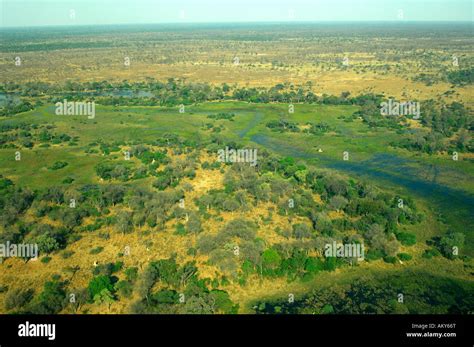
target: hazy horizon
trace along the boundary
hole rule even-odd
[[[100,24],[74,24],[70,25],[62,24],[52,25],[18,26],[0,26],[0,30],[19,29],[33,29],[38,28],[43,29],[66,28],[109,27],[138,27],[142,26],[155,27],[169,27],[174,26],[182,28],[188,27],[195,28],[210,26],[220,27],[224,28],[230,26],[234,26],[245,27],[253,25],[261,26],[282,25],[291,25],[316,24],[314,25],[323,24],[333,25],[352,24],[375,24],[387,24],[394,25],[398,24],[402,25],[407,24],[441,24],[464,25],[468,25],[472,23],[470,21],[436,20],[409,20],[403,21],[371,20],[358,21],[342,20],[322,21],[294,21],[290,22],[280,21],[247,21],[225,22],[178,22],[156,23],[122,23]]]
[[[121,0],[114,1],[104,0],[99,3],[88,0],[35,1],[27,0],[3,0],[0,5],[1,17],[0,27],[4,28],[13,27],[89,26],[159,24],[188,24],[283,23],[300,22],[304,23],[333,22],[472,22],[473,14],[471,1],[467,0],[388,0],[384,1],[370,0],[295,0],[291,2],[279,0],[262,0],[258,1],[244,0],[234,3],[224,3],[214,0],[203,0],[198,3],[190,0],[178,0],[171,3],[163,1],[138,0],[133,2]]]

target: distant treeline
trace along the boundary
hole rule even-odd
[[[337,96],[324,94],[316,95],[312,90],[312,82],[307,82],[301,86],[288,83],[281,83],[269,88],[242,87],[227,84],[213,85],[206,83],[187,83],[182,80],[171,78],[164,82],[150,78],[143,82],[130,83],[125,81],[114,83],[106,81],[78,83],[69,81],[62,85],[53,85],[42,82],[32,82],[21,85],[13,82],[4,84],[2,92],[15,94],[24,97],[44,97],[36,102],[41,105],[43,101],[55,103],[66,99],[70,101],[95,100],[98,104],[116,106],[168,106],[189,105],[208,101],[233,100],[254,103],[297,103],[335,105],[350,105],[359,106],[359,110],[352,115],[352,119],[360,118],[372,128],[383,127],[399,131],[402,139],[393,145],[415,151],[420,151],[432,154],[443,151],[473,151],[474,145],[470,133],[474,128],[473,113],[461,103],[457,102],[446,105],[432,100],[422,101],[421,106],[421,128],[404,127],[403,122],[412,116],[381,116],[380,106],[382,102],[387,101],[387,97],[381,94],[366,94],[351,96],[349,92],[344,92]],[[35,107],[28,101],[22,100],[19,104],[8,103],[0,109],[0,116],[8,116],[29,110]],[[451,76],[458,81],[466,81],[472,78],[472,71],[467,73],[460,70]],[[279,124],[271,124],[272,128]],[[145,97],[139,93],[146,93]],[[287,128],[283,123],[283,128]]]
[[[450,71],[443,71],[439,74],[433,73],[421,73],[413,78],[413,81],[417,82],[421,82],[429,86],[441,82],[448,82],[454,85],[462,86],[474,83],[474,69],[472,66],[471,68],[454,70]]]
[[[25,97],[49,97],[50,101],[62,101],[65,97],[69,100],[89,98],[94,99],[104,105],[174,106],[182,104],[187,105],[199,102],[222,100],[235,100],[259,103],[277,102],[296,103],[351,104],[361,104],[368,96],[350,97],[350,93],[345,92],[338,96],[326,95],[318,96],[312,92],[312,83],[308,82],[303,85],[296,86],[288,83],[281,83],[269,88],[249,88],[226,84],[218,85],[211,85],[207,83],[186,83],[182,80],[171,78],[164,82],[154,80],[150,78],[145,82],[130,83],[126,81],[115,83],[106,81],[78,83],[69,81],[62,85],[54,85],[43,82],[31,82],[23,84],[18,84],[13,82],[7,83],[0,89],[0,93],[13,93]],[[149,92],[151,96],[138,96],[139,92]],[[130,94],[130,96],[123,96],[124,91]]]

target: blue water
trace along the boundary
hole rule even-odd
[[[447,168],[400,157],[394,154],[382,153],[375,154],[372,158],[360,162],[337,160],[332,158],[317,156],[308,151],[302,151],[288,142],[282,143],[274,140],[266,135],[259,134],[251,137],[252,141],[268,149],[280,154],[308,160],[315,159],[318,166],[344,172],[350,175],[370,180],[382,187],[385,182],[393,186],[402,188],[409,193],[425,199],[442,215],[449,226],[458,231],[465,233],[466,237],[466,246],[471,247],[474,243],[473,235],[474,227],[474,194],[439,183],[436,178],[440,172],[449,173]],[[431,180],[420,177],[420,172],[434,172]]]

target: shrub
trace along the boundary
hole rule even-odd
[[[407,246],[411,246],[416,244],[416,235],[411,233],[404,232],[400,232],[396,234],[396,236],[397,240],[401,242],[402,245]]]
[[[27,304],[29,302],[30,302],[33,297],[33,290],[29,289],[26,290],[22,289],[15,289],[10,291],[9,291],[5,298],[5,307],[8,311],[9,310],[16,308],[20,308]]]
[[[430,259],[435,256],[438,256],[442,254],[436,249],[432,248],[432,249],[425,250],[425,251],[422,256],[423,258]]]
[[[66,162],[62,161],[58,161],[56,162],[50,167],[48,168],[51,170],[58,170],[67,166],[69,164]]]
[[[132,294],[133,290],[133,288],[132,284],[128,281],[124,281],[122,280],[117,283],[115,287],[119,295],[126,298],[130,298]]]
[[[408,261],[412,259],[412,256],[406,253],[401,253],[397,254],[398,258],[403,261]]]
[[[67,259],[71,257],[74,253],[74,252],[69,250],[65,250],[61,255],[61,256],[63,259]]]
[[[397,258],[393,256],[386,256],[385,258],[384,256],[384,260],[386,263],[395,264],[397,262]]]
[[[137,280],[138,276],[138,268],[136,267],[130,267],[132,268],[127,268],[125,271],[125,275],[127,280],[133,283],[134,282]]]
[[[32,310],[33,313],[44,314],[54,314],[58,313],[65,307],[67,300],[66,294],[64,288],[64,283],[58,281],[58,275],[55,280],[46,282],[44,286],[43,290],[39,296],[36,304]]]
[[[365,258],[366,260],[371,261],[377,260],[383,258],[384,254],[383,251],[376,249],[370,249],[367,253],[366,257]]]
[[[176,234],[179,235],[186,235],[186,231],[185,227],[182,223],[178,223],[176,226]]]
[[[52,258],[47,256],[43,257],[42,256],[41,261],[42,263],[47,264],[51,261]]]
[[[99,246],[100,247],[97,247],[91,250],[90,253],[91,254],[93,255],[98,254],[102,252],[104,248]]]
[[[91,297],[93,298],[97,295],[99,294],[105,289],[112,293],[114,291],[114,287],[113,285],[110,277],[105,275],[101,275],[93,278],[90,282],[88,286],[88,290]]]

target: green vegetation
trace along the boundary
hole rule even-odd
[[[473,184],[473,162],[472,63],[474,58],[468,44],[470,28],[419,24],[382,32],[379,24],[359,28],[349,37],[339,25],[327,28],[314,24],[298,24],[288,31],[269,24],[253,29],[237,26],[231,31],[214,28],[195,32],[189,40],[189,30],[139,29],[125,42],[120,33],[101,28],[94,33],[71,30],[67,45],[60,39],[52,39],[47,28],[39,39],[27,31],[18,36],[8,31],[1,40],[4,47],[0,93],[0,243],[37,244],[40,260],[0,258],[0,312],[26,314],[91,313],[204,314],[269,313],[340,314],[391,313],[473,313],[472,260],[474,253]],[[58,74],[34,60],[14,72],[6,63],[13,52],[41,53],[45,61],[60,59]],[[422,115],[382,116],[381,104],[389,99],[419,101]],[[55,104],[64,100],[95,103],[95,115],[56,115]],[[256,151],[256,162],[218,159],[222,150],[235,152]],[[327,255],[327,246],[340,244],[363,248],[363,254]],[[125,48],[137,55],[132,69],[116,70],[116,55],[121,57]],[[90,69],[83,52],[71,57],[73,48],[81,48],[108,63]],[[453,50],[462,55],[460,68],[450,65]],[[351,65],[341,66],[343,55],[351,53]],[[235,50],[239,50],[241,64],[231,64]],[[56,81],[59,75],[78,78]],[[31,81],[32,65],[39,71]],[[150,77],[152,70],[161,80]]]
[[[431,275],[421,272],[413,272],[407,270],[388,276],[376,277],[371,274],[358,279],[351,283],[340,284],[315,290],[302,298],[298,298],[290,304],[285,298],[278,301],[268,301],[256,302],[256,313],[325,314],[429,314],[451,314],[470,313],[473,305],[474,295],[473,287],[469,281]],[[331,303],[329,308],[327,302]]]

